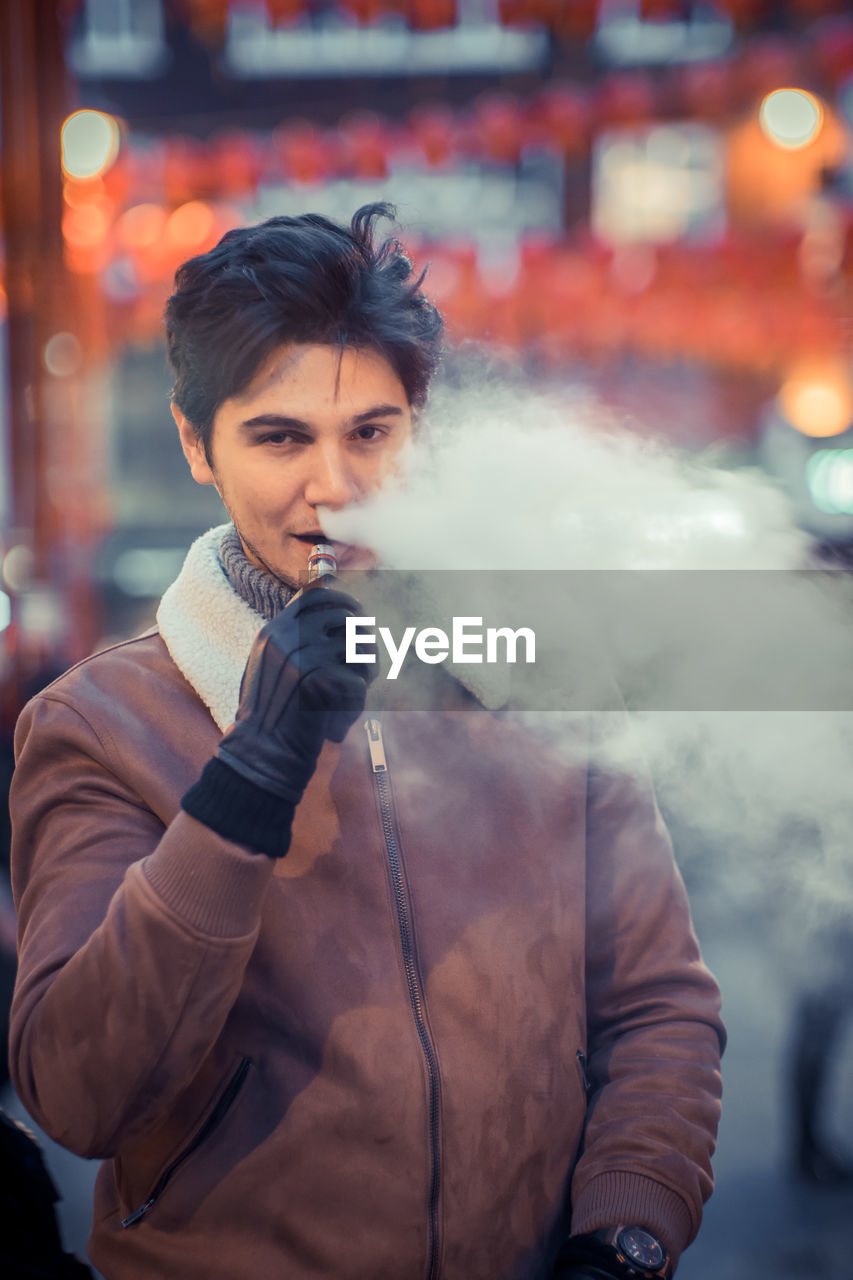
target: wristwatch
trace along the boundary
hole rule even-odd
[[[642,1280],[669,1280],[671,1274],[668,1255],[663,1244],[645,1228],[635,1225],[621,1225],[593,1233],[600,1241],[613,1249],[626,1277],[637,1277]]]

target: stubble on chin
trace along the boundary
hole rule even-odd
[[[228,511],[242,545],[244,552],[249,560],[285,586],[294,590],[299,589],[300,583],[291,576],[274,567],[265,557],[258,548],[244,532],[230,511]]]

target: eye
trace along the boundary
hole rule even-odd
[[[283,445],[287,444],[298,443],[298,439],[292,431],[280,430],[266,433],[257,437],[257,444],[263,444]]]
[[[355,439],[367,442],[374,440],[386,433],[385,428],[377,424],[364,424],[358,428],[354,434]]]

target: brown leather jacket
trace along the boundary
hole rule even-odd
[[[216,748],[221,732],[155,633],[114,647],[78,665],[29,704],[19,722],[14,790],[14,886],[20,921],[20,971],[12,1017],[12,1078],[27,1108],[50,1135],[81,1155],[102,1157],[89,1254],[108,1280],[309,1280],[530,1280],[547,1276],[570,1217],[573,1231],[637,1220],[662,1235],[675,1257],[695,1234],[707,1194],[720,1097],[718,991],[699,957],[681,881],[648,786],[554,758],[526,730],[482,709],[384,713],[372,740],[359,722],[339,749],[328,743],[297,815],[291,852],[277,863],[220,838],[179,810],[180,799]]]

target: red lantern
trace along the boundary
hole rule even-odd
[[[339,0],[340,6],[343,12],[362,25],[367,25],[379,22],[386,14],[389,8],[385,0]]]
[[[529,342],[541,335],[549,326],[549,301],[553,287],[554,269],[554,243],[551,237],[539,234],[529,234],[521,241],[519,270],[514,293],[516,327],[519,341],[523,343]]]
[[[769,36],[753,40],[747,45],[743,53],[734,65],[734,83],[747,100],[761,99],[766,93],[783,86],[796,84],[799,78],[799,62],[794,41],[783,37]]]
[[[849,7],[845,0],[788,0],[788,8],[796,15],[800,16],[807,21],[831,15],[843,14]]]
[[[260,170],[260,157],[258,147],[254,136],[245,132],[231,131],[220,135],[214,140],[212,148],[219,178],[218,191],[222,193],[237,197],[248,195],[256,191]]]
[[[713,62],[684,66],[676,75],[674,82],[676,94],[688,114],[704,120],[718,120],[726,116],[732,109],[732,92],[729,69],[726,63]]]
[[[453,146],[453,113],[444,103],[414,108],[409,117],[409,123],[414,136],[421,148],[427,164],[431,167],[445,166],[451,158]]]
[[[531,112],[532,121],[549,142],[566,154],[581,154],[588,144],[588,100],[583,91],[569,83],[552,83],[541,95]]]
[[[294,25],[305,17],[310,7],[306,0],[266,0],[266,7],[273,26],[284,25]]]
[[[690,0],[641,0],[640,13],[643,19],[649,21],[685,21],[689,19],[692,7]]]
[[[215,161],[207,145],[197,140],[179,136],[167,138],[165,143],[163,169],[163,177],[167,202],[177,206],[199,196],[214,194],[218,184]]]
[[[525,25],[538,24],[546,26],[556,31],[572,29],[578,31],[578,23],[586,19],[592,10],[592,25],[585,29],[585,33],[591,33],[595,24],[595,0],[499,0],[499,16],[504,25]]]
[[[454,26],[457,21],[457,0],[410,0],[407,6],[409,22],[413,28],[424,30],[444,28]]]
[[[849,19],[837,19],[816,25],[813,36],[812,55],[818,71],[834,87],[840,85],[853,71],[853,22]]]
[[[208,44],[221,45],[223,42],[229,16],[230,0],[181,0],[181,5],[187,14],[188,20],[193,32]]]
[[[342,121],[339,127],[339,135],[344,151],[344,162],[356,177],[364,179],[381,179],[387,177],[388,140],[386,136],[386,125],[374,112],[365,111],[351,114]]]
[[[594,103],[595,113],[603,125],[629,125],[652,119],[656,112],[655,95],[651,80],[647,76],[637,73],[613,74],[604,80],[595,96]]]
[[[729,14],[736,27],[741,29],[755,26],[767,13],[771,6],[771,0],[718,0],[719,6]]]
[[[565,41],[587,39],[593,35],[596,27],[600,0],[564,0],[563,4],[557,3],[554,15],[548,20],[554,31]]]
[[[480,142],[483,150],[489,159],[506,164],[517,164],[523,141],[523,119],[521,107],[517,99],[509,94],[488,94],[476,99],[475,110]]]
[[[321,183],[328,176],[330,168],[329,150],[322,135],[311,123],[303,120],[296,120],[276,130],[273,136],[273,142],[284,176],[293,181],[309,184]]]
[[[452,263],[455,268],[451,286],[441,299],[441,306],[451,335],[455,338],[482,338],[489,328],[491,308],[479,272],[477,250],[474,245],[457,245],[450,248]]]
[[[538,20],[535,11],[538,7],[536,0],[499,0],[499,13],[500,21],[505,25],[524,25]]]

